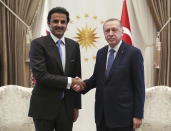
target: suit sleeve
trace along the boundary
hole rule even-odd
[[[67,78],[66,76],[56,75],[52,74],[47,71],[47,62],[45,52],[45,47],[43,47],[41,42],[37,40],[33,40],[31,44],[30,53],[30,63],[32,70],[34,76],[36,80],[36,83],[42,87],[55,88],[57,87],[58,88],[66,89],[67,83]]]
[[[96,80],[97,76],[96,78],[97,68],[98,58],[99,50],[96,56],[96,61],[93,74],[90,78],[85,80],[84,82],[86,83],[86,86],[85,89],[80,93],[85,94],[90,90],[96,87]]]
[[[144,74],[144,69],[143,58],[140,50],[137,50],[133,57],[132,62],[132,76],[133,80],[134,94],[134,117],[139,118],[143,118],[144,108],[145,95],[145,91]]]
[[[81,78],[81,64],[80,51],[79,44],[76,45],[78,45],[77,48],[76,62],[75,72],[76,71],[75,73],[77,74],[75,75]],[[81,94],[74,91],[75,95],[75,107],[73,108],[80,109],[81,109]]]

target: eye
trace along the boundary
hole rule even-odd
[[[59,20],[52,20],[52,23],[59,23]]]
[[[117,32],[120,30],[116,28],[113,28],[112,31],[116,33]]]
[[[105,31],[106,33],[110,32],[110,29],[106,29]]]
[[[65,20],[61,20],[61,24],[66,24],[66,21]]]

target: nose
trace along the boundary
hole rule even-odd
[[[57,26],[61,26],[63,24],[59,21],[57,24]]]
[[[111,30],[110,29],[109,35],[113,35],[115,33]]]

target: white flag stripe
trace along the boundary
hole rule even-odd
[[[129,36],[132,40],[132,37],[131,33],[129,29],[125,27],[123,27],[123,30],[125,34],[129,35]]]

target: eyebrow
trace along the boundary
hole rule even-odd
[[[50,21],[56,23],[62,22],[60,23],[66,23],[66,20],[62,20],[54,19]]]

